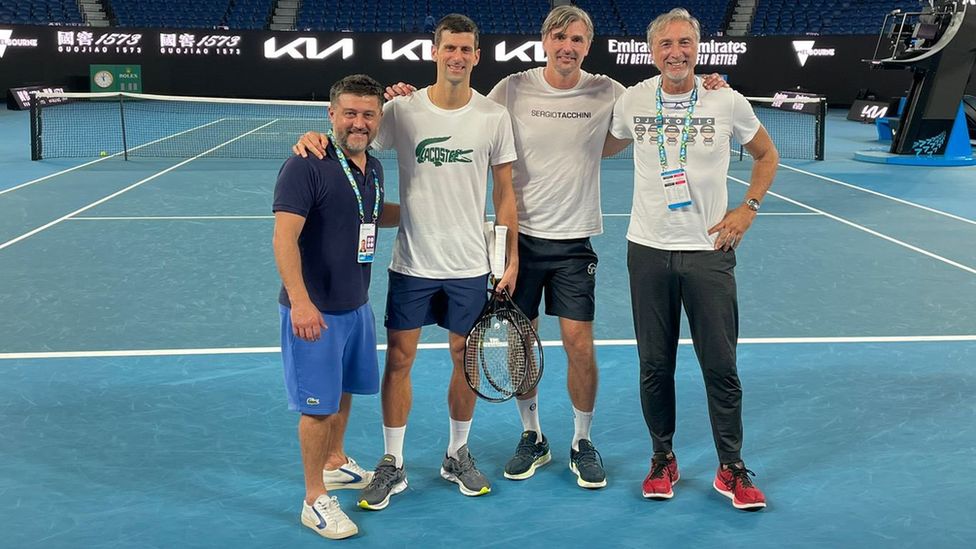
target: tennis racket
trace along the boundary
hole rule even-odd
[[[514,303],[506,290],[497,291],[497,281],[504,271],[504,257],[507,228],[499,226],[494,229],[494,242],[489,244],[493,280],[488,301],[467,338],[464,360],[464,370],[467,383],[480,398],[492,402],[502,402],[527,393],[537,386],[544,368],[544,359],[541,342],[529,319]]]

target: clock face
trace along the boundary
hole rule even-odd
[[[94,77],[94,81],[96,85],[102,88],[106,88],[110,87],[113,83],[114,79],[113,75],[108,71],[103,70],[95,73]]]

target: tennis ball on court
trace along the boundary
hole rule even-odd
[[[101,151],[99,154],[99,156],[104,157],[108,156],[108,153],[105,151]]]

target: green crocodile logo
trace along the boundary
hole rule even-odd
[[[465,156],[473,152],[473,149],[449,149],[441,147],[429,147],[432,145],[445,142],[451,139],[451,135],[444,137],[437,137],[422,140],[416,147],[415,153],[418,165],[427,162],[433,163],[435,167],[439,167],[446,163],[472,163],[471,159]]]

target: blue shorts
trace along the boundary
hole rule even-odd
[[[379,391],[379,374],[376,345],[375,320],[370,304],[366,303],[355,310],[334,314],[322,313],[328,329],[323,330],[321,338],[313,343],[303,340],[293,334],[290,316],[290,309],[280,304],[282,354],[286,392],[288,396],[289,409],[310,415],[326,415],[338,412],[342,393],[375,394]]]
[[[386,307],[385,325],[388,329],[403,330],[415,329],[435,323],[451,332],[466,336],[477,320],[487,301],[487,274],[470,278],[452,279],[431,279],[416,277],[389,271],[389,288]]]

